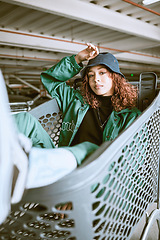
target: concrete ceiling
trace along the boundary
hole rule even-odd
[[[57,62],[63,57],[69,55],[74,54],[83,49],[87,42],[91,42],[99,47],[100,52],[108,51],[115,55],[119,61],[121,70],[130,81],[137,81],[141,72],[152,71],[156,73],[160,79],[160,2],[145,6],[140,0],[98,0],[96,1],[82,0],[4,0],[0,2],[0,67],[4,75],[7,86],[23,96],[26,96],[32,92],[36,95],[41,93],[40,73]]]

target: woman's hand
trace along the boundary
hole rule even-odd
[[[79,64],[84,61],[89,60],[96,57],[99,53],[98,48],[92,44],[91,43],[87,43],[87,45],[88,47],[78,53],[75,57],[76,62]]]

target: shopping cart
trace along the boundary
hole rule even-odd
[[[23,191],[25,192],[20,202],[12,205],[12,211],[0,227],[0,239],[19,239],[36,240],[41,239],[86,240],[125,240],[130,239],[140,221],[145,215],[149,206],[156,202],[156,207],[146,219],[146,225],[143,230],[141,238],[145,239],[154,221],[160,220],[159,199],[159,163],[160,115],[160,94],[153,101],[133,123],[112,142],[105,142],[75,171],[56,182],[47,186]],[[29,112],[37,117],[56,144],[58,140],[61,122],[61,113],[55,100],[53,99]]]

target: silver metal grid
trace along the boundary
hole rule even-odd
[[[59,137],[61,128],[62,120],[60,112],[53,112],[55,113],[49,114],[44,115],[39,118],[39,121],[43,127],[49,135],[51,138],[56,147],[58,146]]]

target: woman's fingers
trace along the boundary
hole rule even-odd
[[[89,60],[95,57],[99,54],[98,48],[94,45],[90,43],[87,43],[87,48],[84,49],[78,53],[75,57],[76,62],[79,64],[84,61]]]
[[[88,59],[89,60],[95,57],[99,54],[99,52],[98,48],[94,45],[90,43],[87,43],[88,49],[89,54]]]
[[[93,50],[97,47],[96,46],[90,43],[87,43],[88,48],[92,50]]]

